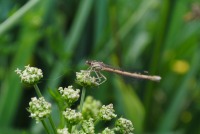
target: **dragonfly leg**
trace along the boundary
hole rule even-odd
[[[102,80],[100,79],[103,78],[99,75],[100,73],[96,71],[93,72],[96,74],[96,78],[99,84]]]
[[[93,67],[94,66],[90,67],[87,69],[91,72],[90,73],[94,72],[96,76],[95,75],[98,85],[100,85],[106,81],[107,79],[100,71],[96,70],[96,67],[95,66]]]
[[[98,72],[100,76],[101,80],[101,83],[100,81],[99,85],[104,83],[107,79],[102,73]]]

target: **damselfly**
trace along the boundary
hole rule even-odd
[[[117,69],[103,63],[104,62],[94,61],[86,61],[86,65],[87,63],[90,67],[89,69],[90,71],[95,73],[97,77],[97,79],[99,83],[99,85],[103,83],[107,80],[105,76],[99,72],[102,71],[100,70],[116,73],[122,75],[123,75],[135,78],[144,79],[155,81],[160,81],[161,79],[161,77],[160,76],[152,75],[147,75],[135,73],[127,72],[128,71],[123,71],[119,69]]]

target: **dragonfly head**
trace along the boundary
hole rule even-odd
[[[88,59],[85,63],[90,66],[92,65],[92,61],[88,61]]]

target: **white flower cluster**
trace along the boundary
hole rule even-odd
[[[112,130],[108,128],[106,128],[102,131],[103,132],[99,134],[114,134],[116,133]]]
[[[28,65],[29,66],[25,66],[25,70],[23,70],[23,71],[17,68],[15,71],[20,77],[22,82],[26,84],[36,84],[43,76],[42,70],[35,67],[31,67]]]
[[[98,117],[98,114],[100,109],[102,105],[100,101],[96,100],[91,96],[88,96],[85,100],[84,105],[83,103],[82,113],[85,119],[93,118],[95,121]]]
[[[61,95],[62,99],[68,104],[66,110],[62,112],[67,124],[63,129],[56,129],[54,124],[50,121],[51,126],[53,126],[54,133],[63,134],[95,134],[95,127],[96,123],[100,120],[108,121],[116,117],[117,117],[113,108],[113,104],[106,105],[102,105],[100,101],[94,99],[93,97],[89,96],[85,99],[84,103],[81,101],[81,112],[77,112],[69,107],[80,98],[80,89],[73,89],[73,86],[66,87],[59,87],[58,90]],[[33,97],[29,103],[29,107],[27,109],[30,113],[30,117],[36,120],[36,123],[43,120],[48,117],[52,118],[50,117],[51,109],[51,105],[49,102],[45,101],[44,97],[37,98]],[[20,77],[22,82],[26,84],[35,84],[43,77],[42,70],[35,67],[31,67],[29,66],[25,66],[25,70],[21,70],[17,69],[15,71]],[[100,134],[112,134],[116,133],[129,134],[133,134],[133,130],[134,130],[132,122],[124,118],[120,118],[116,120],[114,128],[105,128]],[[91,76],[91,72],[96,73],[97,77],[98,76],[97,72],[92,71],[88,70],[82,70],[76,73],[76,82],[84,87],[89,86],[98,86],[99,84],[98,78]],[[39,96],[41,96],[39,89],[36,85],[34,85],[35,89]]]
[[[121,132],[119,133],[128,134],[133,134],[133,132],[134,128],[132,122],[131,121],[124,118],[120,118],[116,121],[115,126],[115,130]]]
[[[97,81],[96,83],[96,78],[91,76],[91,71],[87,70],[81,70],[81,72],[76,72],[76,82],[80,85],[85,87],[88,86],[98,86],[99,85]]]
[[[92,118],[88,119],[90,120],[84,120],[82,126],[83,129],[86,134],[94,134],[95,132],[94,128],[95,130],[94,126],[94,122]]]
[[[81,113],[80,112],[76,112],[76,111],[69,108],[66,108],[66,111],[63,111],[63,114],[67,122],[68,122],[73,125],[74,125],[80,122],[83,118]]]
[[[40,97],[38,100],[36,97],[33,97],[29,103],[29,106],[28,111],[29,111],[31,115],[29,116],[31,117],[35,119],[36,119],[36,123],[37,123],[41,120],[49,116],[51,112],[51,104],[45,101],[44,97]]]
[[[86,133],[81,129],[82,130],[76,130],[71,134],[88,134]],[[93,134],[94,134],[94,133],[93,132]]]
[[[117,115],[113,113],[115,112],[113,108],[113,104],[110,104],[106,106],[104,105],[103,105],[99,112],[99,116],[100,116],[102,120],[111,120],[113,118],[117,117]]]
[[[67,103],[67,104],[71,105],[72,104],[79,99],[80,95],[79,96],[80,90],[78,89],[74,90],[72,86],[68,86],[68,88],[59,87],[58,89],[62,97],[63,99],[64,97],[64,99]]]
[[[68,132],[68,128],[64,128],[62,129],[57,129],[57,133],[60,134],[71,134]]]

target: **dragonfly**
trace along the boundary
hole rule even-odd
[[[114,73],[122,75],[131,77],[136,78],[149,80],[158,82],[159,81],[161,80],[161,77],[156,75],[148,75],[136,73],[133,73],[125,71],[119,70],[121,69],[114,68],[109,65],[102,63],[104,62],[94,61],[86,61],[86,64],[90,66],[88,70],[91,72],[94,72],[96,74],[98,83],[99,85],[105,82],[108,79],[99,71],[105,71]]]

